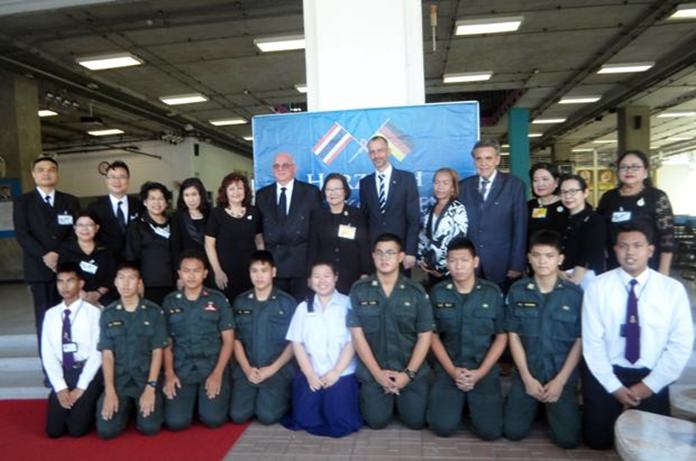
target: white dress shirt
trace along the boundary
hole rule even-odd
[[[322,376],[333,369],[337,363],[345,345],[351,342],[350,332],[346,326],[346,317],[350,302],[349,297],[335,290],[325,310],[321,306],[317,295],[314,299],[314,312],[308,313],[306,300],[299,304],[293,316],[286,335],[286,340],[302,343],[308,355],[313,369],[318,376]],[[344,376],[354,374],[356,367],[356,360],[354,356],[350,363],[340,375]]]
[[[282,186],[276,182],[276,204],[279,204],[280,197],[282,192],[280,188],[286,188],[286,215],[289,216],[289,212],[291,204],[291,200],[294,184],[294,179],[291,179],[286,185]]]
[[[51,206],[55,206],[55,189],[53,190],[49,193],[44,192],[41,188],[37,187],[36,189],[40,195],[42,201],[46,202],[46,196],[50,197],[50,204]]]
[[[640,326],[640,357],[633,365],[624,357],[626,341],[621,334],[621,326],[625,323],[630,280],[633,278],[620,267],[600,275],[590,283],[584,295],[582,322],[583,355],[590,370],[599,383],[611,394],[623,386],[613,372],[612,366],[616,365],[625,368],[646,368],[652,371],[642,380],[655,394],[676,380],[683,370],[692,352],[694,335],[690,305],[685,288],[677,281],[651,269],[647,269],[635,278],[638,282],[634,289],[638,300],[638,315]]]
[[[128,197],[124,195],[121,199],[117,198],[109,193],[109,198],[111,203],[113,212],[115,217],[118,217],[118,203],[120,202],[122,203],[121,210],[122,208],[127,224],[129,221],[129,214],[128,201]]]
[[[100,309],[83,300],[79,299],[70,305],[71,339],[77,346],[77,350],[74,354],[75,362],[86,361],[83,367],[77,383],[78,388],[86,390],[101,366],[102,361],[100,352],[98,350]],[[62,342],[63,313],[66,308],[65,301],[47,310],[44,317],[41,342],[42,362],[49,380],[56,393],[68,387],[64,378],[62,364],[63,359]]]
[[[379,175],[384,175],[384,183],[385,201],[389,196],[389,191],[390,187],[393,168],[389,163],[383,172],[375,171],[375,183],[377,194],[379,196],[379,186],[380,182]]]
[[[488,182],[483,198],[484,201],[487,200],[489,194],[492,187],[494,181],[497,175],[497,169],[496,169],[487,180]],[[484,179],[483,177],[479,175],[479,179],[478,190],[481,190],[482,182],[483,184]]]

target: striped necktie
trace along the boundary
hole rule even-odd
[[[380,210],[380,213],[383,214],[386,212],[386,204],[385,181],[385,174],[378,174],[378,180],[379,178],[378,187],[378,198]]]

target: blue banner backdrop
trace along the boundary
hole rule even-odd
[[[390,140],[391,163],[396,168],[414,172],[418,184],[422,211],[426,207],[432,194],[433,173],[440,167],[451,167],[464,178],[473,174],[475,170],[470,152],[479,135],[479,107],[477,101],[384,108],[255,116],[253,120],[255,188],[260,188],[273,182],[272,165],[277,153],[286,152],[293,156],[297,165],[297,178],[321,188],[325,175],[332,172],[338,172],[345,175],[353,191],[350,202],[356,204],[360,179],[375,171],[367,152],[367,141],[373,136],[379,134]]]

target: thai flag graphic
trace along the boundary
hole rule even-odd
[[[322,158],[322,160],[326,165],[330,165],[352,142],[357,142],[355,138],[344,128],[339,123],[335,122],[330,128],[319,140],[312,149],[312,152],[316,155]]]

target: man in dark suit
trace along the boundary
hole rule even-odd
[[[62,301],[56,289],[55,272],[59,256],[57,250],[62,242],[74,236],[73,231],[74,218],[79,211],[79,202],[75,196],[57,191],[55,188],[58,182],[58,163],[51,157],[40,157],[32,162],[32,176],[37,188],[18,197],[14,202],[13,215],[16,238],[23,251],[23,263],[24,277],[33,295],[37,336],[40,342],[44,313],[49,309]]]
[[[371,246],[375,242],[378,236],[385,233],[390,233],[398,236],[404,243],[404,248],[406,255],[403,261],[404,270],[408,270],[415,265],[416,259],[420,212],[419,195],[415,178],[412,173],[393,168],[389,160],[390,151],[387,139],[379,135],[371,138],[367,144],[369,156],[375,167],[376,171],[360,180],[360,206],[365,216],[369,232]]]
[[[288,153],[280,153],[274,158],[273,171],[276,182],[260,189],[256,195],[256,205],[261,213],[263,222],[263,235],[265,248],[272,252],[277,268],[277,275],[274,282],[276,286],[290,294],[298,301],[303,300],[307,292],[307,262],[310,216],[313,210],[321,206],[320,191],[314,186],[295,179],[296,165],[292,156]]]
[[[482,277],[499,285],[503,292],[507,292],[511,282],[520,277],[525,266],[525,262],[527,219],[526,188],[523,182],[515,177],[497,170],[500,160],[500,146],[496,140],[480,140],[473,146],[472,153],[478,174],[460,181],[460,191],[459,200],[465,205],[469,221],[468,237],[475,243],[480,259],[479,271]]]
[[[122,253],[124,248],[126,236],[126,230],[129,223],[137,218],[142,212],[142,203],[136,198],[127,196],[130,176],[129,168],[125,162],[118,160],[111,163],[106,170],[106,185],[110,194],[98,198],[88,206],[88,210],[97,215],[101,223],[97,239],[113,252],[117,261],[122,260]]]

